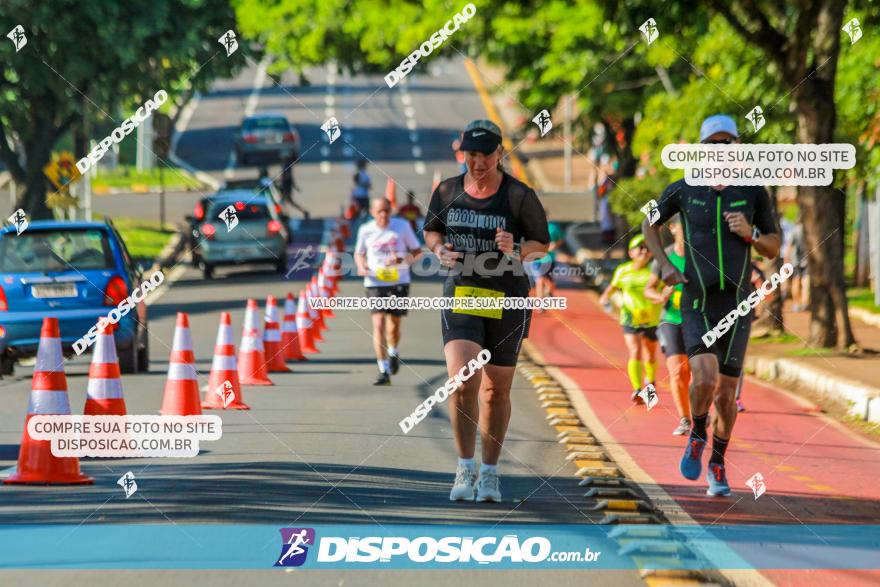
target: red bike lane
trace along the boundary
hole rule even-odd
[[[727,498],[706,497],[705,465],[700,481],[685,481],[677,467],[687,439],[670,434],[679,420],[672,399],[662,353],[658,350],[658,388],[660,401],[649,413],[643,405],[632,404],[626,368],[627,356],[621,329],[615,318],[602,311],[593,293],[556,292],[567,297],[568,308],[536,314],[528,337],[547,365],[559,368],[578,387],[595,415],[620,447],[699,524],[880,524],[880,446],[851,432],[802,399],[747,378],[741,395],[747,410],[739,414],[731,444],[726,453],[727,475],[733,494]],[[803,571],[761,571],[768,578],[778,585],[793,585],[816,580],[845,580],[847,584],[880,585],[880,571],[815,572]],[[757,499],[745,482],[757,472],[763,476],[767,492]]]

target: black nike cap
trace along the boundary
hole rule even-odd
[[[488,120],[474,120],[465,127],[460,147],[460,151],[474,151],[489,154],[493,153],[502,142],[502,138],[501,129],[494,123]]]

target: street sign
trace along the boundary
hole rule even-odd
[[[75,164],[75,159],[72,153],[65,151],[59,153],[53,154],[52,159],[43,169],[45,175],[54,186],[58,190],[69,193],[69,185],[79,179],[81,175]]]
[[[74,155],[66,150],[59,153],[54,153],[51,160],[43,169],[44,175],[53,185],[55,189],[46,198],[46,205],[51,209],[69,209],[77,206],[77,198],[70,193],[70,186],[80,178],[81,174],[76,166]]]

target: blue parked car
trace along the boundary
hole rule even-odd
[[[142,284],[143,278],[131,258],[119,233],[109,222],[33,221],[19,236],[11,225],[0,230],[0,374],[11,376],[16,360],[36,355],[43,317],[50,316],[58,317],[64,355],[69,356],[74,353],[73,343],[86,334],[103,317]],[[147,310],[145,303],[139,303],[119,321],[114,333],[121,372],[126,373],[149,370]]]

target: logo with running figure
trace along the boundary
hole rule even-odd
[[[321,130],[327,135],[330,145],[337,140],[341,134],[340,126],[339,123],[335,117],[331,117],[321,125]]]
[[[762,108],[760,106],[756,106],[744,117],[751,122],[755,133],[759,131],[765,124],[765,119]]]
[[[763,476],[760,472],[756,472],[746,483],[746,485],[753,490],[755,501],[762,495],[766,492],[766,487]]]
[[[26,36],[24,28],[20,25],[16,25],[6,36],[13,42],[15,48],[15,52],[18,52],[27,44],[28,40]]]
[[[282,543],[279,557],[273,566],[278,567],[297,567],[301,566],[305,563],[309,547],[315,545],[315,530],[312,528],[281,528],[280,531],[282,539]]]
[[[541,133],[541,137],[543,137],[551,130],[553,126],[550,115],[547,109],[544,109],[538,113],[532,120],[538,127]]]
[[[7,220],[14,225],[16,229],[16,235],[20,235],[28,228],[29,224],[27,217],[23,209],[17,209]]]
[[[217,41],[222,45],[226,52],[227,57],[231,56],[238,48],[238,44],[236,36],[233,30],[230,29],[222,36]]]
[[[856,18],[854,18],[846,24],[842,29],[844,31],[848,34],[851,40],[851,45],[856,43],[862,36],[862,31],[859,20]]]
[[[653,225],[659,219],[660,215],[658,204],[653,198],[639,210],[646,215],[650,225]]]
[[[648,45],[650,45],[658,38],[659,34],[658,29],[656,25],[656,21],[652,18],[648,18],[639,28],[645,38]]]

